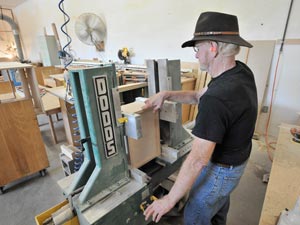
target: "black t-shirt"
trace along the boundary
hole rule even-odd
[[[251,140],[254,132],[257,115],[257,92],[254,77],[252,71],[244,64],[236,60],[236,66],[215,78],[212,79],[208,85],[208,88],[204,95],[200,98],[198,108],[198,114],[196,118],[196,124],[192,132],[196,136],[200,138],[216,142],[216,146],[212,156],[211,161],[217,163],[221,163],[231,165],[240,165],[249,158],[252,146],[252,142]]]

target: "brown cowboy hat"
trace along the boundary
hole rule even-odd
[[[205,12],[200,14],[197,22],[193,39],[187,41],[182,44],[182,48],[187,47],[193,47],[197,41],[206,40],[218,41],[222,42],[235,44],[241,46],[245,46],[250,48],[253,47],[249,42],[240,37],[239,32],[238,20],[236,16],[217,12]]]

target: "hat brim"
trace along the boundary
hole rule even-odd
[[[195,46],[195,43],[199,41],[209,40],[212,41],[217,41],[222,42],[235,44],[240,46],[244,46],[250,48],[251,48],[254,46],[239,36],[235,35],[229,35],[223,36],[225,35],[219,36],[213,35],[215,36],[201,36],[195,37],[192,39],[183,43],[181,47],[183,48],[187,47],[191,47]]]

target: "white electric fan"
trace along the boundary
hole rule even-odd
[[[95,46],[98,51],[104,51],[104,45],[106,38],[106,26],[102,19],[98,16],[96,14],[90,13],[84,13],[79,16],[75,23],[75,33],[79,40],[88,45],[92,45]]]

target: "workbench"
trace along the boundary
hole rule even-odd
[[[299,177],[300,171],[300,143],[297,143],[292,140],[293,136],[291,135],[290,130],[293,127],[300,128],[299,126],[284,123],[280,125],[280,129],[273,161],[269,180],[261,215],[259,225],[276,225],[278,219],[281,212],[285,209],[293,209],[295,205],[297,199],[300,195],[300,181]]]
[[[65,73],[60,73],[62,74],[53,74],[48,76],[53,79],[55,83],[52,87],[54,87],[63,86],[65,81],[64,74]]]

